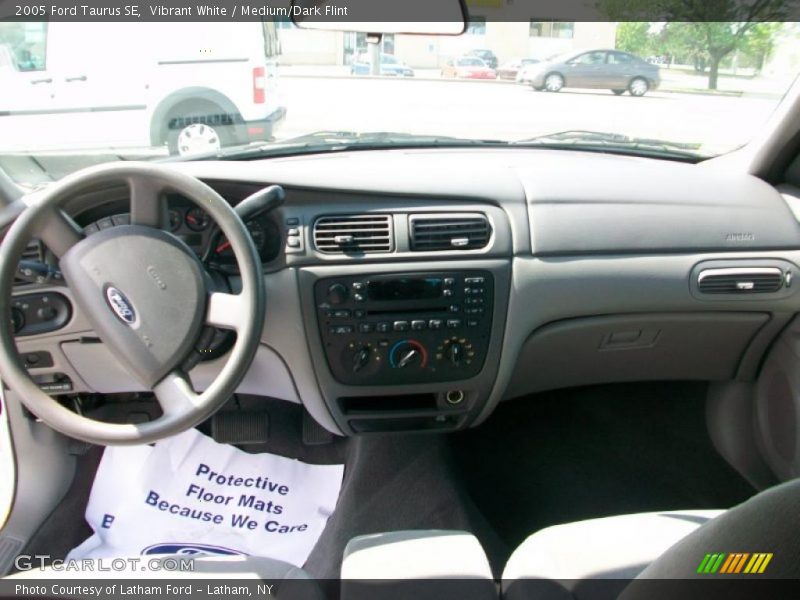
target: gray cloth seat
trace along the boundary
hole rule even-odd
[[[629,515],[571,523],[546,529],[530,536],[513,554],[507,564],[503,577],[503,596],[512,600],[525,598],[538,600],[561,599],[597,600],[607,598],[634,600],[687,597],[685,592],[702,589],[704,598],[730,597],[731,587],[721,587],[717,590],[691,586],[726,581],[725,577],[715,580],[699,570],[707,554],[725,555],[720,564],[732,554],[747,555],[748,562],[753,554],[772,554],[767,569],[758,575],[759,580],[800,578],[800,478],[774,487],[727,511],[686,511]],[[672,585],[666,585],[663,580],[672,580]]]
[[[486,554],[476,537],[468,532],[447,530],[409,530],[359,536],[351,540],[345,548],[341,571],[341,600],[398,600],[412,598],[416,600],[445,600],[449,599],[470,600],[495,600],[499,595]]]
[[[513,600],[523,598],[550,599],[614,597],[635,577],[674,544],[723,512],[719,510],[700,510],[633,514],[588,520],[549,527],[532,534],[513,552],[503,572],[503,596]]]

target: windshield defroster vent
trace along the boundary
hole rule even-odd
[[[315,222],[313,232],[314,242],[317,250],[323,253],[340,254],[385,253],[393,249],[392,215],[376,214],[374,215],[348,215],[319,217]]]
[[[772,293],[779,291],[784,286],[785,278],[783,271],[779,268],[767,267],[705,269],[699,273],[697,283],[699,292],[706,294],[739,294]]]
[[[410,242],[412,251],[477,250],[487,246],[491,237],[492,229],[486,216],[479,213],[465,213],[463,214],[443,214],[411,215],[409,219],[410,223]]]

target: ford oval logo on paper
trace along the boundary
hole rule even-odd
[[[208,544],[190,543],[162,543],[152,545],[147,547],[142,550],[142,555],[159,555],[163,554],[176,555],[199,555],[246,556],[246,554],[233,549]]]
[[[134,323],[136,319],[136,314],[131,303],[121,291],[112,286],[108,286],[105,293],[107,301],[110,307],[119,319],[129,325]]]

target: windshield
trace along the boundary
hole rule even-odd
[[[249,156],[348,148],[454,144],[533,145],[533,140],[572,150],[601,145],[603,149],[652,156],[662,152],[698,160],[730,151],[746,143],[765,122],[794,81],[800,68],[800,26],[796,23],[748,23],[538,22],[473,21],[462,36],[383,35],[303,29],[286,20],[257,22],[0,22],[0,167],[27,186],[51,181],[83,166],[108,160],[186,158],[218,154],[234,160],[238,148],[259,148]]]

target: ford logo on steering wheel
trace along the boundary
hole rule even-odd
[[[133,324],[136,319],[136,314],[131,303],[121,291],[112,286],[108,286],[105,291],[106,299],[110,307],[119,319],[128,325]]]

